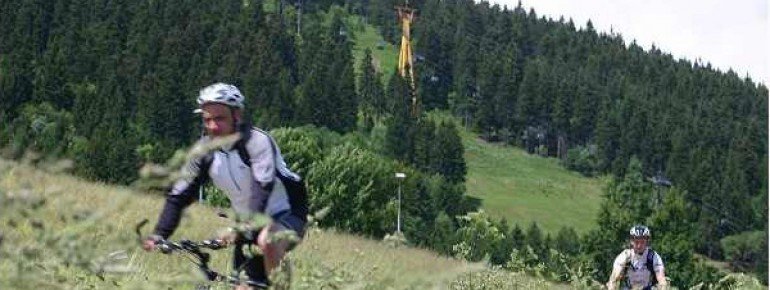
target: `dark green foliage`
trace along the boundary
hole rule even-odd
[[[726,259],[734,270],[739,271],[750,271],[754,270],[758,277],[763,283],[767,283],[767,250],[768,246],[767,237],[767,231],[754,231],[752,232],[744,232],[739,234],[726,237],[721,240],[721,245],[725,254]]]
[[[525,237],[524,233],[517,223],[511,229],[510,234],[509,232],[508,238],[509,246],[515,249],[517,249],[522,250],[526,245]]]
[[[320,226],[331,226],[374,237],[380,237],[395,230],[398,189],[402,192],[403,233],[412,244],[433,248],[444,254],[452,254],[452,248],[456,243],[455,230],[457,226],[453,218],[477,209],[464,196],[464,184],[449,182],[442,175],[426,175],[375,153],[368,149],[366,142],[359,140],[360,134],[351,133],[342,136],[327,130],[307,126],[295,128],[281,128],[271,131],[292,169],[303,175],[309,187],[311,213],[329,207],[329,214],[319,221]],[[402,181],[393,177],[394,172],[404,172],[408,177]]]
[[[47,103],[72,114],[74,129],[66,149],[56,153],[78,159],[76,172],[95,178],[128,181],[136,165],[139,151],[143,160],[159,162],[168,158],[175,149],[190,143],[199,136],[196,116],[190,112],[195,108],[195,95],[199,89],[216,81],[229,82],[238,86],[247,97],[246,117],[263,128],[311,123],[341,132],[353,130],[358,102],[353,73],[350,38],[338,33],[344,29],[345,10],[333,8],[328,21],[318,18],[333,2],[309,5],[304,10],[312,12],[305,21],[317,29],[301,40],[283,27],[274,13],[262,11],[262,1],[190,2],[173,4],[150,1],[124,1],[102,2],[90,0],[72,1],[24,1],[3,4],[3,11],[15,11],[3,16],[3,38],[0,43],[3,53],[0,59],[0,107],[4,119],[14,123],[26,102]],[[115,172],[126,172],[123,177],[114,176],[102,167],[115,165]],[[18,146],[23,144],[29,137],[17,137]],[[6,137],[11,135],[10,130],[3,130]]]
[[[411,137],[414,141],[414,149],[412,161],[413,166],[422,171],[432,173],[438,171],[433,167],[438,163],[438,159],[447,158],[447,156],[436,154],[438,147],[436,142],[438,137],[437,135],[437,131],[433,122],[423,117],[416,125],[415,134]]]
[[[633,158],[630,164],[624,179],[620,180],[613,180],[607,187],[597,222],[599,227],[587,235],[584,242],[588,249],[586,254],[592,257],[594,266],[597,271],[593,278],[601,281],[607,279],[611,270],[612,261],[628,244],[628,229],[635,224],[644,224],[651,213],[652,191],[652,186],[644,180],[641,174],[641,164],[638,159]],[[656,229],[652,228],[653,234],[657,236]]]
[[[374,66],[371,51],[366,49],[361,65],[357,88],[359,98],[358,102],[359,110],[363,116],[364,129],[370,130],[378,116],[382,116],[385,112],[384,98],[385,98],[380,75],[376,70]]]
[[[504,236],[503,239],[498,241],[495,246],[492,250],[490,254],[490,258],[489,262],[494,265],[504,265],[510,260],[510,256],[513,249],[515,249],[511,245],[511,241],[508,235],[508,231],[510,228],[507,221],[503,218],[498,221],[493,221],[493,225],[501,231],[502,231]]]
[[[300,44],[299,75],[301,82],[297,91],[297,121],[304,123],[310,123],[320,127],[325,127],[338,132],[350,131],[355,126],[358,107],[358,98],[356,92],[352,53],[352,45],[348,35],[340,31],[350,31],[343,22],[341,13],[334,9],[331,13],[331,20],[329,24],[309,29],[304,33],[304,41]]]
[[[48,156],[54,157],[61,156],[68,150],[74,136],[74,127],[72,114],[64,110],[57,110],[49,103],[42,103],[35,105],[31,104],[25,105],[21,111],[21,115],[14,121],[12,125],[6,127],[8,140],[12,142],[13,149],[17,154],[21,154],[25,150],[33,151]]]
[[[701,282],[708,283],[717,281],[713,280],[698,280],[694,277],[699,273],[695,271],[698,266],[693,257],[695,244],[698,239],[695,229],[690,225],[694,223],[691,206],[687,205],[684,199],[684,195],[679,189],[675,188],[664,192],[665,196],[660,207],[650,216],[649,221],[650,226],[653,231],[651,246],[664,259],[667,277],[670,277],[671,284],[681,288],[688,287]]]
[[[457,233],[459,244],[455,248],[456,253],[469,261],[479,261],[486,258],[491,258],[504,240],[505,230],[508,229],[499,228],[500,225],[492,221],[484,211],[467,213],[466,215],[458,217],[460,226]]]
[[[598,221],[599,228],[586,235],[582,242],[586,256],[591,259],[595,270],[594,279],[604,282],[609,276],[613,260],[628,244],[628,231],[634,224],[644,224],[649,226],[652,234],[651,247],[663,257],[667,275],[671,280],[672,285],[679,287],[689,287],[699,283],[715,283],[719,279],[718,275],[712,275],[713,270],[697,261],[693,256],[696,243],[703,238],[698,236],[697,231],[692,225],[696,222],[693,206],[688,204],[685,199],[686,194],[677,188],[667,189],[653,188],[652,184],[645,181],[641,173],[641,162],[633,156],[623,179],[611,181],[606,190]],[[662,202],[657,199],[658,189],[663,197]]]
[[[228,198],[227,194],[222,191],[211,183],[204,184],[203,190],[205,194],[205,203],[212,206],[216,207],[225,208],[229,208],[231,205],[230,199]]]
[[[384,150],[387,155],[407,163],[424,172],[441,174],[448,181],[456,184],[464,182],[467,170],[464,158],[464,149],[457,127],[451,122],[442,121],[437,125],[431,120],[424,117],[417,119],[409,113],[408,88],[403,87],[406,83],[397,75],[391,78],[390,93],[400,96],[399,101],[394,103],[395,110],[390,119],[386,133]]]
[[[562,227],[557,234],[554,243],[554,248],[561,253],[570,256],[577,256],[580,252],[580,240],[577,234],[574,229],[566,227]]]
[[[465,176],[467,172],[467,167],[463,156],[464,152],[464,148],[457,128],[453,123],[445,122],[441,122],[438,126],[435,137],[432,143],[434,147],[434,156],[432,159],[433,166],[430,166],[438,173],[444,176],[448,181],[456,183],[461,183],[465,181]]]
[[[389,101],[389,112],[391,112],[391,117],[388,122],[388,126],[385,139],[385,151],[387,155],[399,160],[410,162],[413,160],[414,148],[414,135],[416,127],[416,121],[410,112],[410,103],[411,96],[408,81],[396,73],[390,79],[387,91],[387,98]]]
[[[536,256],[534,260],[528,262],[531,264],[538,262],[547,261],[547,257],[549,248],[545,238],[539,226],[534,222],[526,229],[526,237],[525,241],[527,246],[531,248]]]
[[[452,255],[452,247],[455,243],[456,227],[453,219],[444,213],[440,213],[434,222],[434,228],[429,239],[429,243],[431,248],[441,254],[448,255]]]
[[[436,211],[444,213],[450,217],[455,217],[476,209],[473,205],[469,204],[464,196],[465,190],[464,184],[452,183],[447,181],[446,177],[439,175],[432,175],[425,178],[425,185],[430,195],[430,198],[433,202],[433,206]]]
[[[329,155],[317,162],[306,176],[306,180],[309,185],[311,212],[317,211],[325,207],[330,207],[329,215],[320,221],[322,225],[335,227],[372,236],[382,236],[395,228],[396,218],[396,210],[395,197],[398,184],[392,173],[397,171],[395,164],[364,150],[345,144],[331,150]],[[402,193],[405,198],[416,193],[415,187],[416,175],[408,174],[409,178],[402,185]]]
[[[567,155],[563,162],[565,166],[569,169],[579,172],[585,176],[591,177],[595,175],[597,171],[598,167],[598,163],[596,153],[592,149],[596,146],[587,146],[589,147],[578,146],[567,151]]]
[[[320,135],[326,133],[313,127],[309,126],[308,127],[290,128],[281,128],[271,131],[271,134],[277,143],[286,162],[291,165],[291,169],[302,176],[306,175],[310,170],[312,164],[317,161],[321,160],[324,148],[321,139]]]

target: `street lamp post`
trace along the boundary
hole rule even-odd
[[[398,185],[398,195],[397,216],[397,227],[396,231],[397,233],[401,233],[401,180],[405,178],[407,174],[399,172],[395,172],[395,177],[399,180]]]
[[[661,194],[661,187],[663,187],[668,188],[672,186],[672,182],[666,177],[665,177],[661,171],[657,171],[659,172],[654,177],[650,178],[650,181],[655,185],[656,189],[655,205],[656,207],[660,206],[663,202],[662,200],[663,198]]]

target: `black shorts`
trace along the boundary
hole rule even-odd
[[[306,223],[301,219],[288,210],[286,210],[278,213],[272,216],[272,217],[275,222],[283,227],[281,230],[290,230],[295,232],[300,239],[302,239],[304,235]]]
[[[264,283],[268,283],[268,278],[265,273],[263,255],[254,255],[250,257],[246,255],[245,251],[247,251],[249,246],[247,243],[236,243],[234,249],[233,262],[234,270],[238,272],[243,271],[245,272],[249,280]],[[284,230],[290,230],[295,231],[300,239],[304,236],[305,228],[305,222],[291,213],[290,211],[283,211],[273,216],[273,220]],[[259,233],[252,233],[252,237],[257,237]],[[288,250],[292,249],[294,244],[290,245]],[[256,247],[256,244],[250,245]]]

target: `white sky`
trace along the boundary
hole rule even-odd
[[[544,16],[557,20],[562,16],[567,20],[572,18],[576,26],[584,27],[588,19],[592,21],[594,28],[599,31],[620,33],[627,45],[634,40],[647,51],[653,43],[659,49],[672,55],[675,59],[684,58],[694,61],[699,59],[724,72],[731,68],[741,77],[750,76],[753,81],[767,84],[770,77],[768,54],[770,35],[768,28],[768,0],[571,0],[521,0],[523,7],[528,11],[532,6],[539,17]],[[517,6],[519,0],[488,0],[489,2],[507,6],[511,9]]]

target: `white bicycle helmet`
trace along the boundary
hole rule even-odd
[[[649,228],[643,225],[635,225],[630,229],[630,233],[629,233],[631,238],[645,238],[643,237],[650,238],[651,234]]]
[[[245,98],[238,88],[233,85],[222,83],[216,83],[201,89],[197,101],[199,107],[208,103],[220,103],[232,107],[242,109],[244,108],[244,102]],[[198,113],[202,110],[198,109],[194,111]]]

